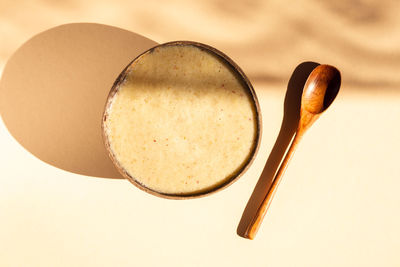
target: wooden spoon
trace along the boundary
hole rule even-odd
[[[260,205],[254,217],[247,228],[244,236],[250,239],[254,239],[269,206],[271,202],[288,164],[301,138],[306,131],[323,112],[328,108],[335,98],[340,88],[341,78],[340,72],[334,67],[329,65],[318,65],[310,74],[305,84],[303,91],[301,102],[300,118],[297,130],[295,134],[291,145],[279,169],[267,194]]]

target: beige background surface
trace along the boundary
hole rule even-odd
[[[0,266],[295,266],[399,266],[400,236],[400,196],[398,192],[400,167],[398,163],[400,102],[398,70],[400,66],[400,20],[395,16],[400,4],[396,1],[301,1],[289,4],[278,1],[205,1],[194,3],[175,1],[159,3],[151,1],[108,2],[102,1],[66,1],[56,5],[49,1],[2,1],[0,5],[0,60],[2,70],[14,51],[35,34],[61,24],[73,22],[96,22],[120,27],[143,35],[160,43],[180,39],[194,40],[210,44],[230,55],[250,77],[259,97],[264,119],[264,134],[259,154],[250,170],[232,186],[210,197],[187,201],[164,200],[141,192],[124,180],[97,178],[69,173],[44,163],[25,150],[9,133],[4,124],[0,123]],[[314,125],[301,144],[287,172],[256,240],[250,241],[237,236],[236,230],[244,209],[278,135],[283,113],[283,103],[288,79],[298,63],[308,60],[336,65],[343,73],[342,91],[329,111]]]

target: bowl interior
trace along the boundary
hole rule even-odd
[[[187,41],[176,41],[158,45],[146,51],[130,62],[126,68],[121,73],[116,80],[110,91],[106,104],[102,121],[103,137],[107,151],[112,161],[120,173],[132,183],[142,190],[149,193],[160,197],[174,199],[186,199],[206,196],[227,187],[239,178],[249,167],[253,161],[257,153],[261,139],[261,112],[256,94],[248,78],[236,63],[233,62],[228,56],[216,49],[207,45],[195,42]],[[147,53],[152,53],[155,49],[166,46],[176,46],[180,47],[187,46],[193,46],[202,50],[204,50],[214,55],[224,62],[236,75],[248,93],[253,104],[255,116],[255,126],[256,124],[254,143],[250,155],[247,160],[240,169],[235,172],[229,179],[218,185],[201,191],[192,193],[174,194],[159,192],[147,187],[129,174],[121,165],[116,158],[110,146],[105,126],[108,116],[108,111],[112,102],[113,98],[118,91],[121,85],[125,80],[128,74],[132,71],[131,66],[138,63]]]

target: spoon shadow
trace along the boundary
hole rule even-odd
[[[247,204],[243,213],[237,229],[237,234],[242,237],[245,237],[246,228],[256,213],[257,209],[268,191],[273,181],[273,179],[282,159],[285,155],[285,153],[296,131],[300,117],[300,110],[303,88],[309,75],[319,64],[314,62],[303,62],[296,67],[292,74],[288,83],[287,89],[284,102],[284,113],[280,131],[276,141],[259,179]]]

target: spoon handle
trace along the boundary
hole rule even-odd
[[[290,160],[291,159],[298,144],[302,136],[302,132],[297,131],[294,137],[291,145],[285,157],[282,162],[278,171],[275,176],[275,177],[267,194],[260,205],[255,215],[250,223],[247,228],[244,236],[250,239],[254,239],[255,236],[269,207],[276,192],[279,184]]]

